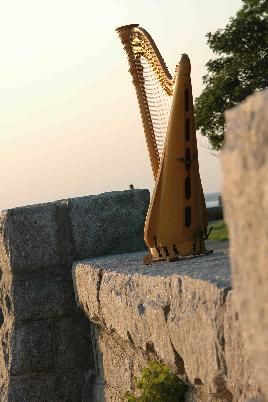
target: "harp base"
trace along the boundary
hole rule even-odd
[[[152,263],[165,261],[170,262],[180,261],[194,258],[208,255],[214,252],[213,251],[212,249],[208,250],[205,249],[200,252],[194,252],[191,254],[187,255],[183,255],[163,256],[156,256],[151,253],[151,252],[143,258],[143,263],[146,265],[151,265]]]

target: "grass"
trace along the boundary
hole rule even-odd
[[[213,225],[213,228],[209,236],[209,240],[220,241],[228,240],[228,230],[226,224],[223,220],[219,221],[216,221],[216,222],[209,225],[208,228],[209,230]]]

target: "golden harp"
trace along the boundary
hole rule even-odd
[[[137,96],[153,173],[155,185],[144,228],[144,239],[149,250],[149,255],[145,262],[164,260],[176,260],[183,257],[199,255],[209,253],[205,247],[205,240],[207,236],[207,214],[199,170],[191,81],[190,74],[191,69],[190,60],[184,53],[176,67],[174,77],[171,76],[157,47],[148,32],[136,24],[116,28],[127,55],[131,73]]]

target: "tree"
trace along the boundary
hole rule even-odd
[[[229,22],[225,28],[217,30],[216,32],[207,34],[207,43],[217,57],[208,61],[206,65],[207,69],[207,74],[203,77],[204,89],[200,96],[196,98],[195,103],[196,122],[197,128],[201,130],[201,134],[207,136],[213,149],[218,150],[222,147],[224,138],[224,112],[242,101],[256,90],[258,90],[268,87],[268,0],[243,0],[243,5],[234,18],[230,18]]]

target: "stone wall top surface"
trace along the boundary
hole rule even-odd
[[[173,262],[168,262],[166,261],[154,263],[150,265],[144,265],[143,258],[146,254],[146,252],[139,252],[127,254],[120,254],[94,258],[74,263],[74,267],[78,266],[91,267],[104,270],[105,271],[112,271],[120,274],[137,274],[149,276],[158,276],[165,277],[173,275],[186,276],[190,278],[204,281],[215,285],[219,288],[230,289],[231,283],[231,277],[229,256],[217,251],[211,254],[192,258],[188,258]]]

